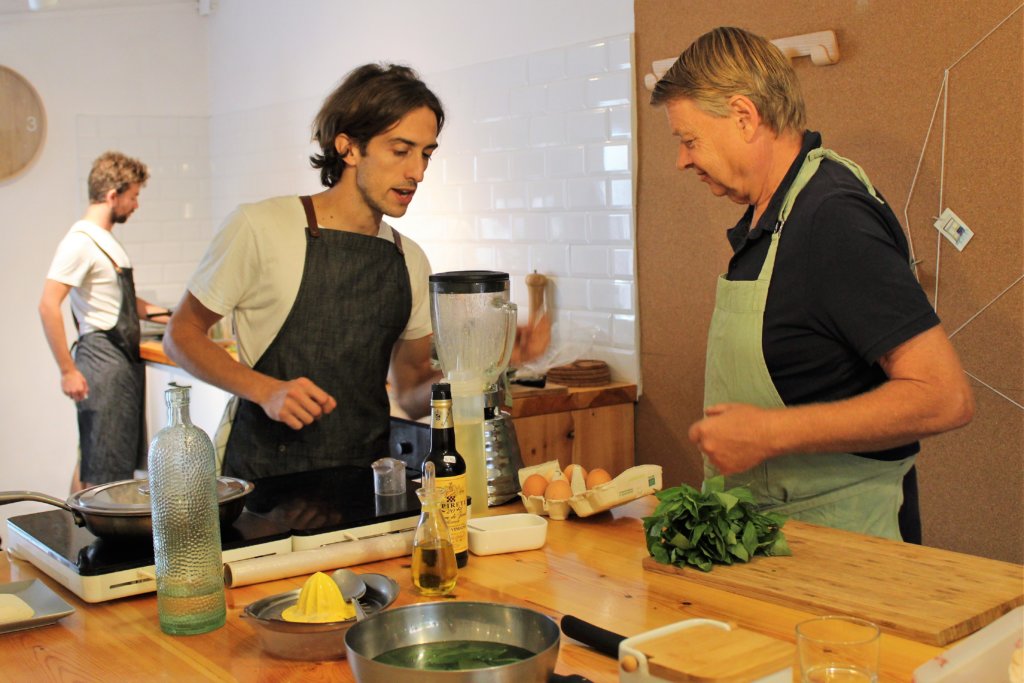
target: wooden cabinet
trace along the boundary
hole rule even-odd
[[[600,466],[615,476],[634,464],[634,416],[637,393],[635,385],[614,383],[606,386],[593,388],[570,388],[553,386],[543,389],[536,389],[514,386],[512,415],[524,465],[529,466],[557,459],[563,468],[571,463],[579,463],[589,470]]]

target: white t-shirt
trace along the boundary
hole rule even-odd
[[[239,350],[239,360],[250,367],[255,364],[279,332],[293,305],[299,289],[304,267],[306,244],[305,228],[307,223],[303,206],[297,196],[285,196],[239,206],[227,219],[216,235],[188,284],[188,290],[209,310],[225,317],[233,312]],[[412,240],[403,235],[402,244],[412,292],[412,306],[409,321],[400,336],[404,339],[418,339],[432,333],[428,295],[429,262],[423,250]],[[382,221],[377,237],[394,242],[392,228]]]
[[[71,309],[79,324],[81,335],[96,330],[109,330],[115,326],[120,312],[122,293],[113,264],[96,245],[98,244],[123,268],[131,266],[127,253],[111,232],[89,221],[79,220],[70,229],[58,246],[47,275],[49,279],[71,286],[70,299]]]

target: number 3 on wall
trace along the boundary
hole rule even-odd
[[[6,104],[0,111],[0,183],[13,179],[28,168],[41,151],[45,137],[46,127],[45,112],[39,95],[30,83],[18,73],[4,66],[0,66],[0,100]]]

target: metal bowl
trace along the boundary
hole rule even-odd
[[[536,611],[515,606],[491,603],[453,601],[424,603],[402,607],[383,612],[352,627],[345,636],[345,645],[350,666],[358,683],[390,683],[414,679],[418,683],[519,683],[523,681],[547,681],[555,669],[559,646],[559,628],[552,619]],[[535,652],[534,656],[511,664],[470,670],[432,671],[408,669],[374,661],[377,656],[402,647],[451,640],[501,642]]]
[[[344,638],[346,633],[356,622],[355,618],[339,622],[313,623],[289,622],[281,618],[282,611],[297,603],[301,590],[296,590],[267,597],[247,605],[241,616],[250,620],[266,652],[281,658],[299,660],[323,660],[344,658],[346,654]],[[358,600],[368,616],[383,611],[393,603],[399,594],[399,584],[389,577],[379,574],[360,574],[366,585],[366,593]]]

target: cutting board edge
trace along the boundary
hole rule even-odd
[[[694,568],[680,568],[659,563],[650,555],[642,560],[644,570],[670,576],[676,576],[710,588],[731,592],[758,600],[820,615],[841,614],[868,619],[878,624],[883,631],[895,636],[905,638],[926,644],[941,647],[974,633],[993,621],[1024,603],[1024,593],[1002,603],[986,607],[983,611],[932,632],[915,629],[882,617],[867,616],[856,610],[839,608],[826,609],[808,600],[776,601],[771,594],[766,594],[755,586],[747,586],[721,582],[710,577],[710,572],[706,573]],[[762,562],[780,558],[756,557],[753,562]],[[978,625],[971,625],[971,621],[978,621],[980,617],[984,617]]]

